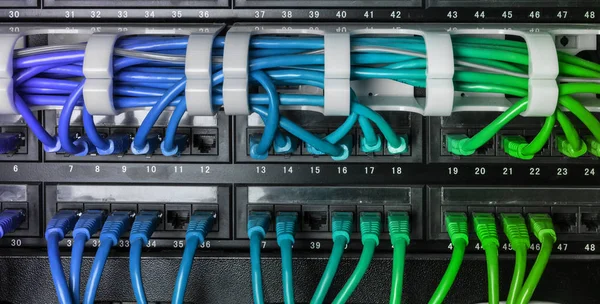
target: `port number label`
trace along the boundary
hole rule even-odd
[[[475,175],[485,175],[486,173],[486,168],[484,167],[475,167]]]
[[[541,249],[541,244],[539,243],[532,243],[529,249],[535,251],[540,251]]]
[[[453,249],[453,245],[454,244],[450,243],[449,244],[447,247],[448,249],[452,251]]]
[[[311,166],[310,169],[310,173],[313,174],[320,174],[321,172],[320,166]]]
[[[202,243],[199,246],[199,248],[204,248],[208,249],[211,248],[211,243],[210,241],[206,241]]]
[[[503,175],[508,176],[513,175],[513,168],[511,167],[504,167],[503,170]]]
[[[512,251],[513,249],[511,244],[509,243],[504,243],[502,247],[503,250],[508,251]]]
[[[392,167],[392,173],[395,175],[401,175],[402,173],[402,167]]]
[[[566,168],[557,168],[557,176],[567,176],[568,174],[568,169]]]
[[[595,176],[595,168],[584,168],[584,175],[587,176]]]
[[[174,172],[177,173],[183,173],[183,166],[179,165],[180,166],[175,165],[177,166],[174,166]]]
[[[19,170],[19,169],[18,165],[14,165],[13,168],[13,172],[18,172]]]
[[[293,167],[291,166],[284,166],[283,169],[284,174],[292,174],[293,172]]]
[[[256,173],[259,174],[266,174],[267,170],[266,166],[256,166]]]
[[[540,176],[541,174],[541,169],[538,167],[533,167],[529,168],[529,175],[532,176]]]
[[[476,243],[475,245],[475,249],[478,250],[482,250],[483,248],[481,244],[480,243]]]
[[[20,239],[11,239],[10,245],[13,247],[21,247],[22,245],[22,240]]]
[[[266,248],[267,242],[265,241],[261,241],[261,244],[263,249]]]
[[[584,250],[590,252],[594,252],[596,251],[596,247],[595,244],[586,244],[584,248]]]
[[[370,175],[374,174],[375,168],[376,167],[371,166],[363,168],[365,169],[365,174]]]
[[[157,167],[153,165],[152,166],[148,165],[146,167],[147,173],[156,173],[157,171]]]
[[[130,246],[130,241],[126,239],[122,240],[119,240],[119,242],[118,246],[121,248],[129,248]]]
[[[595,11],[586,11],[584,15],[585,18],[588,19],[595,19]]]
[[[207,174],[211,173],[211,167],[209,166],[201,166],[200,169],[200,173]]]
[[[313,250],[319,250],[321,247],[321,243],[319,242],[310,242],[309,248]]]
[[[72,173],[74,168],[74,165],[70,165],[68,166],[69,168],[69,173]]]
[[[100,166],[98,165],[96,165],[94,169],[94,172],[99,173],[100,171]]]
[[[458,175],[459,171],[459,168],[457,167],[449,167],[448,170],[448,174],[451,175]]]
[[[146,247],[150,248],[151,247],[156,247],[157,245],[155,240],[150,240],[146,245]]]
[[[180,241],[173,241],[173,247],[176,248],[184,248],[185,244],[183,240],[178,240]]]
[[[342,167],[338,166],[337,169],[337,173],[340,174],[344,175],[348,173],[348,168],[344,166]]]
[[[565,243],[562,243],[558,244],[556,248],[558,249],[556,250],[563,251],[567,251],[568,246],[569,245]]]

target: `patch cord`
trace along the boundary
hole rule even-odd
[[[60,210],[49,222],[46,231],[51,272],[57,292],[59,303],[79,303],[79,277],[83,247],[92,236],[99,232],[100,246],[93,263],[82,303],[94,303],[95,294],[100,282],[101,275],[111,249],[126,232],[130,230],[130,272],[134,294],[138,303],[147,303],[143,287],[140,263],[141,251],[161,219],[161,213],[153,211],[143,211],[136,215],[127,211],[116,211],[107,217],[102,210],[90,210],[83,213],[76,210]],[[529,302],[549,260],[556,236],[551,217],[547,214],[527,214],[527,222],[521,214],[499,214],[504,234],[508,237],[516,256],[515,268],[508,296],[507,303],[523,304]],[[442,303],[449,292],[459,271],[469,239],[469,218],[465,213],[449,212],[445,214],[445,223],[452,245],[452,256],[446,272],[440,282],[429,303]],[[359,217],[363,250],[355,270],[331,303],[346,303],[367,271],[380,240],[382,216],[379,212],[362,212]],[[410,242],[410,213],[393,211],[386,215],[393,253],[392,284],[390,291],[390,303],[401,303],[402,290],[406,249]],[[186,233],[186,245],[173,293],[172,303],[183,303],[187,282],[192,266],[194,254],[198,246],[203,243],[217,216],[215,212],[196,211],[192,217]],[[485,252],[488,272],[488,285],[489,303],[499,303],[498,254],[499,240],[496,216],[490,213],[474,213],[471,217],[472,225]],[[353,212],[334,212],[332,216],[332,237],[334,244],[329,262],[310,302],[315,304],[324,302],[346,246],[350,241],[353,224]],[[275,218],[277,241],[281,251],[284,303],[294,303],[292,264],[292,249],[295,233],[298,229],[298,214],[294,212],[280,212]],[[263,303],[261,266],[260,259],[261,243],[269,228],[272,216],[270,212],[252,211],[248,219],[248,234],[250,242],[253,299],[254,303]],[[70,285],[67,283],[60,259],[58,243],[71,231],[73,239]],[[529,246],[529,230],[542,243],[541,250],[527,278],[525,278],[527,250]],[[22,213],[2,212],[15,227],[23,218]]]
[[[92,116],[83,108],[84,136],[74,139],[69,132],[70,116],[76,106],[83,106],[82,93],[83,83],[81,65],[84,58],[84,44],[27,48],[14,51],[15,87],[14,104],[48,152],[64,152],[75,155],[97,153],[101,155],[120,154],[128,150],[136,154],[149,154],[160,148],[165,155],[177,155],[187,146],[188,140],[185,135],[176,133],[177,127],[186,110],[184,66],[187,37],[134,36],[121,38],[115,46],[114,108],[123,111],[138,107],[152,107],[133,140],[127,135],[101,136],[96,130]],[[324,98],[320,95],[278,94],[278,85],[303,85],[324,89],[324,42],[322,38],[296,37],[253,37],[250,43],[249,84],[261,86],[267,94],[249,94],[250,109],[263,119],[265,126],[262,136],[250,142],[250,156],[259,159],[266,158],[270,148],[285,154],[301,140],[306,143],[309,151],[316,155],[329,155],[335,160],[347,159],[352,143],[346,135],[357,123],[364,134],[359,140],[362,152],[381,151],[381,138],[372,127],[374,123],[388,143],[387,150],[392,154],[400,154],[408,150],[407,139],[396,134],[388,123],[376,112],[361,104],[355,93],[351,92],[351,111],[345,122],[336,130],[323,138],[319,138],[279,114],[279,106],[324,106]],[[470,155],[492,138],[501,128],[528,108],[528,51],[525,43],[504,40],[455,36],[453,40],[456,71],[454,75],[455,90],[465,92],[502,93],[522,98],[476,135],[452,134],[446,137],[448,151],[456,155]],[[521,159],[530,159],[543,148],[557,122],[566,135],[557,137],[558,151],[569,157],[578,157],[588,152],[600,156],[600,123],[572,94],[600,92],[600,65],[559,51],[559,106],[547,120],[539,133],[529,144],[522,136],[503,136],[506,154]],[[426,87],[427,54],[422,37],[407,37],[387,38],[361,37],[352,39],[351,80],[389,79],[417,87]],[[222,85],[224,77],[221,63],[225,39],[217,36],[213,45],[213,107],[223,106]],[[34,117],[29,107],[62,106],[57,138],[48,133]],[[159,115],[169,106],[175,106],[163,140],[150,131]],[[571,111],[590,131],[592,135],[581,138],[561,108]],[[287,131],[291,136],[285,135],[280,129]]]

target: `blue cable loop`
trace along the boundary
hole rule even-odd
[[[96,233],[102,228],[102,224],[105,217],[105,212],[102,210],[90,210],[83,213],[75,225],[73,232],[73,238],[74,240],[72,249],[69,282],[70,288],[74,303],[80,303],[80,280],[81,264],[85,247],[85,243]]]
[[[47,242],[48,257],[52,276],[56,291],[59,303],[62,304],[69,304],[73,303],[73,299],[67,283],[60,257],[59,242],[64,238],[66,234],[73,230],[76,221],[79,215],[77,210],[60,210],[52,217],[47,226],[45,234],[45,238]]]
[[[137,303],[147,304],[141,271],[141,259],[142,249],[145,244],[149,242],[150,238],[154,232],[162,216],[161,212],[155,211],[141,211],[135,218],[130,234],[130,253],[129,264],[131,281],[133,290]]]
[[[216,217],[216,213],[208,211],[196,211],[192,216],[188,225],[186,236],[186,244],[177,277],[173,293],[172,300],[172,304],[182,304],[184,301],[186,287],[193,263],[193,259],[198,245],[205,242],[206,235],[211,231]]]
[[[11,233],[15,231],[24,221],[26,217],[22,209],[6,209],[0,213],[0,238],[4,237],[7,233]]]
[[[112,247],[118,244],[119,239],[127,230],[131,224],[133,214],[128,211],[115,211],[107,218],[102,228],[99,239],[100,241],[100,246],[97,251],[96,255],[94,259],[87,284],[83,301],[84,304],[94,304],[96,292],[98,288],[104,267]]]

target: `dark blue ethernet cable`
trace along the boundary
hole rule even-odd
[[[95,297],[101,278],[104,267],[112,247],[118,244],[120,237],[128,230],[131,225],[133,213],[126,211],[115,211],[109,216],[107,218],[102,228],[99,239],[100,243],[100,247],[98,249],[92,265],[89,278],[86,287],[83,303],[86,304],[94,304]]]
[[[196,211],[192,216],[188,225],[186,236],[186,243],[182,259],[176,280],[172,298],[172,304],[183,304],[186,289],[189,276],[192,266],[195,253],[198,245],[204,243],[206,236],[211,230],[216,218],[216,213],[209,211]]]
[[[15,231],[24,221],[26,216],[22,209],[6,209],[0,213],[0,238],[4,237],[7,233],[11,233]]]
[[[147,304],[143,283],[141,271],[141,255],[143,246],[148,243],[150,239],[161,219],[162,215],[159,211],[141,211],[136,217],[130,233],[130,251],[129,264],[131,281],[133,290],[137,303],[143,304]]]
[[[69,284],[74,303],[80,303],[80,280],[81,264],[85,247],[85,243],[96,233],[101,229],[105,216],[105,212],[102,210],[88,210],[81,215],[73,230],[73,244],[71,257],[70,272]]]
[[[252,279],[252,283],[253,299],[255,304],[264,304],[263,288],[262,283],[261,260],[261,242],[265,237],[270,225],[271,215],[269,212],[251,212],[248,217],[248,225],[247,223],[248,236],[250,240],[251,275]]]
[[[295,300],[294,296],[293,279],[292,250],[293,245],[295,242],[295,234],[298,224],[298,214],[295,212],[280,212],[276,218],[276,225],[277,243],[280,248],[281,253],[282,273],[283,297],[285,304],[293,304]]]
[[[74,227],[79,215],[78,211],[74,210],[60,210],[52,217],[47,226],[45,234],[45,238],[47,242],[47,246],[50,268],[57,294],[58,300],[60,304],[69,304],[73,303],[73,299],[67,283],[60,257],[59,243]]]
[[[0,133],[0,154],[7,154],[16,152],[21,144],[22,140],[22,135],[18,133]]]

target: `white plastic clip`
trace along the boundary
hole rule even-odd
[[[193,34],[189,36],[187,48],[186,52],[185,73],[187,81],[185,90],[187,110],[189,115],[194,116],[212,116],[216,113],[216,109],[212,104],[212,46],[214,37],[218,31],[212,34]]]
[[[83,73],[86,79],[84,84],[83,91],[84,103],[89,113],[93,115],[116,115],[117,113],[114,107],[113,100],[113,59],[114,45],[120,35],[116,33],[95,33],[90,36],[86,46],[83,67]]]
[[[546,117],[553,114],[557,106],[559,94],[557,79],[559,72],[557,53],[553,37],[548,33],[533,33],[523,31],[522,36],[527,44],[529,55],[529,76],[528,97],[529,95],[527,110],[521,115],[532,117]]]
[[[17,34],[2,34],[0,37],[0,60],[2,61],[0,65],[0,114],[19,114],[14,104],[13,91],[13,52],[16,44],[21,35]]]
[[[347,116],[350,112],[350,80],[351,56],[350,33],[325,32],[324,39],[324,115],[329,116]]]
[[[454,99],[454,87],[453,83],[454,69],[454,58],[452,42],[449,33],[443,32],[433,32],[425,31],[423,34],[427,54],[426,99],[423,107],[425,116],[448,116],[452,114]]]
[[[248,71],[249,51],[251,32],[242,32],[230,31],[226,34],[223,61],[223,100],[224,110],[227,115],[249,115],[250,111],[248,101]]]

